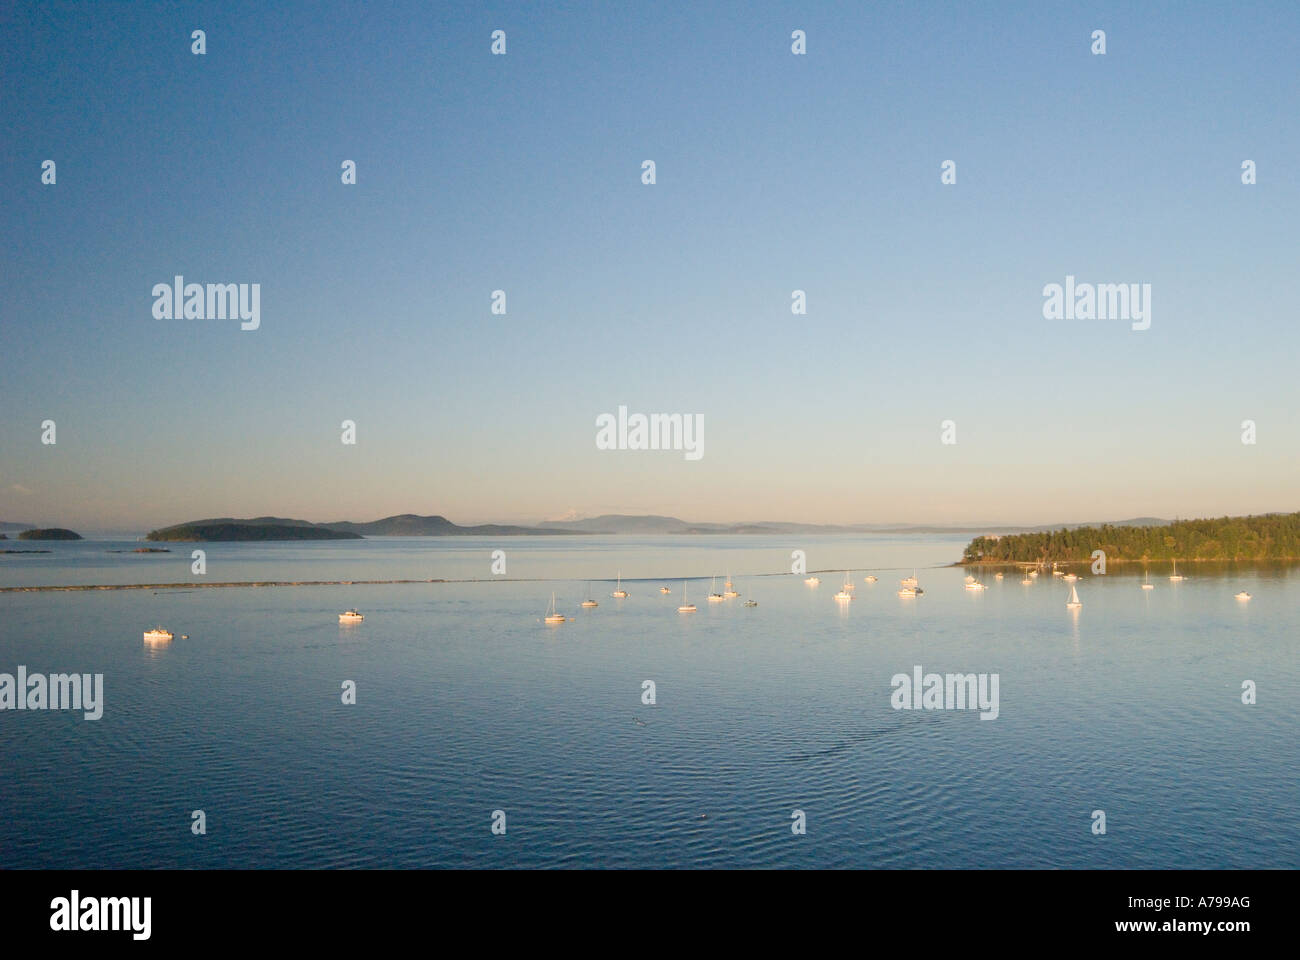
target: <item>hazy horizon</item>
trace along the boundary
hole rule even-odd
[[[1279,2],[1226,11],[1165,5],[882,6],[719,4],[680,9],[402,2],[380,9],[323,3],[310,13],[248,4],[13,5],[0,14],[5,136],[0,144],[4,417],[0,419],[0,519],[90,530],[142,530],[212,516],[368,521],[399,513],[442,514],[457,523],[532,523],[566,514],[657,514],[695,521],[1018,525],[1288,512],[1300,487],[1300,421],[1295,416],[1294,219],[1300,134],[1275,109],[1300,93],[1293,48],[1300,8]],[[1071,277],[1093,284],[1151,284],[1149,330],[1121,320],[1045,320],[1044,287]],[[260,327],[242,331],[239,319],[157,319],[153,289],[179,275],[196,284],[259,283]],[[597,449],[597,418],[619,410],[703,417],[703,453]],[[507,54],[490,53],[495,29],[507,31]],[[806,291],[807,315],[791,314],[794,290]],[[793,30],[806,31],[807,54],[791,53]],[[1095,29],[1106,30],[1106,55],[1090,52]],[[342,421],[356,422],[356,445],[341,443]],[[191,53],[192,30],[206,31],[206,53]],[[506,291],[506,314],[491,313],[494,290]],[[46,159],[57,161],[56,183],[40,182]],[[356,162],[356,184],[340,182],[345,160]],[[57,443],[42,444],[44,421],[57,423]],[[642,161],[656,162],[656,183],[642,183]],[[1258,182],[1242,184],[1245,160],[1257,164]],[[941,184],[941,163],[952,160],[958,179]],[[1257,425],[1257,443],[1241,442],[1245,420]]]

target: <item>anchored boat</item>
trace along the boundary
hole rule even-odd
[[[566,621],[566,617],[557,613],[555,594],[553,591],[551,602],[546,614],[544,622],[549,624],[556,623],[562,623]]]
[[[695,612],[697,610],[696,606],[692,603],[687,602],[686,591],[686,582],[684,579],[683,584],[683,604],[678,609],[678,613]]]

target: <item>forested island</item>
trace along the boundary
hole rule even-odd
[[[1228,560],[1245,561],[1278,560],[1300,560],[1300,513],[1175,521],[1161,526],[1091,526],[1053,531],[975,537],[965,549],[961,563],[1089,562],[1093,550],[1103,550],[1108,563],[1180,560],[1200,561]]]
[[[341,540],[364,539],[359,534],[334,530],[297,521],[276,522],[274,518],[258,518],[253,520],[215,520],[186,523],[151,531],[145,538],[149,541],[192,542],[320,540]]]
[[[33,529],[25,530],[18,534],[18,540],[79,540],[83,539],[80,535],[70,530],[62,528],[48,528],[44,529]]]
[[[510,525],[488,524],[460,526],[439,515],[424,516],[404,514],[369,522],[340,521],[321,524],[291,518],[261,517],[247,519],[221,518],[192,521],[152,531],[145,538],[152,541],[227,541],[361,539],[367,536],[500,536],[549,535],[581,532]]]

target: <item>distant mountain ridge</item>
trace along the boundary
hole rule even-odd
[[[577,530],[552,530],[516,525],[486,524],[461,526],[440,515],[423,516],[412,514],[401,514],[369,522],[338,521],[320,525],[333,530],[353,532],[365,536],[519,536],[576,533],[585,532]]]
[[[559,520],[543,521],[538,525],[548,532],[576,531],[593,534],[637,534],[648,535],[671,534],[764,534],[865,532],[868,528],[860,525],[832,525],[767,521],[728,523],[724,522],[688,522],[675,517],[652,515],[625,515],[612,514],[576,520]]]
[[[805,533],[820,534],[853,533],[1026,533],[1086,526],[1099,526],[1103,524],[1048,524],[1032,526],[989,523],[941,524],[820,524],[768,521],[728,523],[708,522],[687,522],[675,517],[652,515],[630,515],[609,514],[591,518],[542,521],[539,526],[549,532],[576,531],[593,534],[627,535],[692,534],[772,535]],[[1169,522],[1158,518],[1134,518],[1129,520],[1109,521],[1104,525],[1115,527],[1162,525]]]
[[[716,522],[689,522],[670,516],[609,514],[591,518],[543,521],[535,526],[504,524],[459,525],[440,515],[420,515],[408,513],[366,522],[344,521],[317,523],[298,519],[267,516],[240,519],[227,517],[195,520],[151,531],[147,540],[298,540],[347,539],[377,536],[393,537],[587,535],[710,535],[877,534],[999,534],[1030,533],[1103,524],[1020,526],[992,524],[820,524],[768,521],[730,523]],[[1136,518],[1104,524],[1111,527],[1162,525],[1169,522],[1155,518]]]
[[[341,521],[322,524],[296,519],[265,516],[253,518],[211,518],[186,522],[150,531],[145,539],[153,541],[246,541],[358,539],[368,536],[512,536],[577,534],[581,531],[554,531],[522,526],[491,524],[460,526],[439,515],[421,516],[413,514],[403,514],[368,522]]]

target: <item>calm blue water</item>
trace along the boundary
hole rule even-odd
[[[964,591],[961,568],[933,568],[957,557],[965,538],[595,537],[207,545],[208,580],[446,578],[479,583],[0,594],[0,672],[103,672],[106,706],[101,721],[53,711],[0,711],[0,867],[554,867],[1300,867],[1298,788],[1300,573],[1282,569],[1189,571],[1180,585],[1153,566],[1154,591],[1139,590],[1140,570],[1080,580],[1081,612],[1065,610],[1066,585],[1047,576],[1027,588],[1013,572],[981,594]],[[190,580],[188,543],[162,555],[107,554],[136,543],[41,544],[51,555],[0,557],[0,586]],[[890,678],[918,664],[928,672],[999,673],[1000,717],[982,722],[975,711],[893,711]],[[834,602],[844,573],[825,573],[816,589],[787,573],[792,549],[806,550],[809,569],[855,568],[856,601]],[[759,607],[705,603],[712,575],[729,573]],[[587,578],[610,578],[621,567],[629,600],[610,600],[611,582],[592,583],[599,608],[579,609]],[[927,594],[910,602],[896,597],[897,580],[916,569]],[[158,622],[177,632],[170,646],[147,648],[140,633]],[[540,622],[553,589],[570,622],[551,627]],[[490,552],[505,548],[509,579],[490,578]],[[336,613],[355,604],[367,615],[360,626],[339,626]],[[698,613],[678,615],[683,577],[704,577],[686,585]],[[208,835],[191,835],[190,812],[206,811]],[[1092,810],[1106,811],[1107,835],[1090,834]],[[1258,704],[1241,704],[1242,680],[1258,683]],[[790,833],[792,810],[806,812],[807,836]],[[506,836],[489,832],[494,809],[506,811]],[[657,705],[641,704],[642,680],[656,682]],[[357,704],[341,704],[342,681],[356,681]]]

